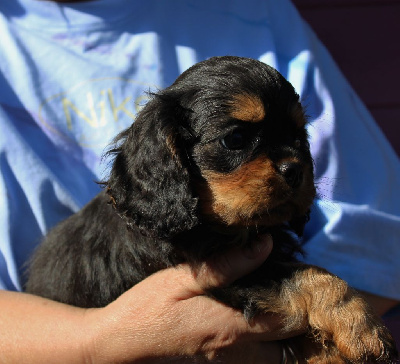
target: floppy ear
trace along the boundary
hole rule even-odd
[[[120,146],[110,152],[116,155],[108,183],[108,191],[119,214],[126,219],[128,225],[134,225],[145,235],[161,238],[169,238],[180,232],[186,231],[198,224],[197,209],[197,198],[192,195],[188,166],[189,162],[186,151],[186,145],[191,136],[188,130],[184,127],[186,112],[179,104],[177,97],[167,97],[163,95],[154,95],[139,114],[133,125],[118,136],[116,140]]]

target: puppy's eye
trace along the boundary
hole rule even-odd
[[[221,145],[225,148],[231,150],[238,150],[242,149],[246,146],[246,142],[244,134],[241,130],[234,130],[233,132],[221,139],[220,140]]]
[[[301,142],[300,139],[296,139],[294,143],[295,148],[299,148],[301,146]]]

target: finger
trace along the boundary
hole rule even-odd
[[[221,255],[213,257],[192,271],[193,280],[191,290],[196,294],[202,294],[208,289],[226,286],[238,279],[250,273],[260,266],[267,258],[271,252],[273,247],[272,239],[270,235],[261,235],[248,246],[244,247],[236,247]]]

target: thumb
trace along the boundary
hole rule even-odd
[[[193,272],[194,278],[194,287],[198,294],[204,293],[207,289],[226,286],[240,278],[250,273],[260,266],[267,258],[271,252],[273,247],[272,237],[267,234],[259,236],[246,247],[236,247],[221,255],[215,256],[202,264]]]

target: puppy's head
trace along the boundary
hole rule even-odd
[[[134,124],[122,134],[108,185],[119,213],[144,233],[161,238],[170,238],[179,233],[187,231],[200,224],[219,225],[236,228],[262,228],[288,222],[300,233],[315,193],[313,181],[313,166],[305,129],[306,119],[298,96],[291,85],[274,69],[258,61],[235,57],[216,57],[197,64],[182,74],[173,85],[154,96],[139,114]]]

